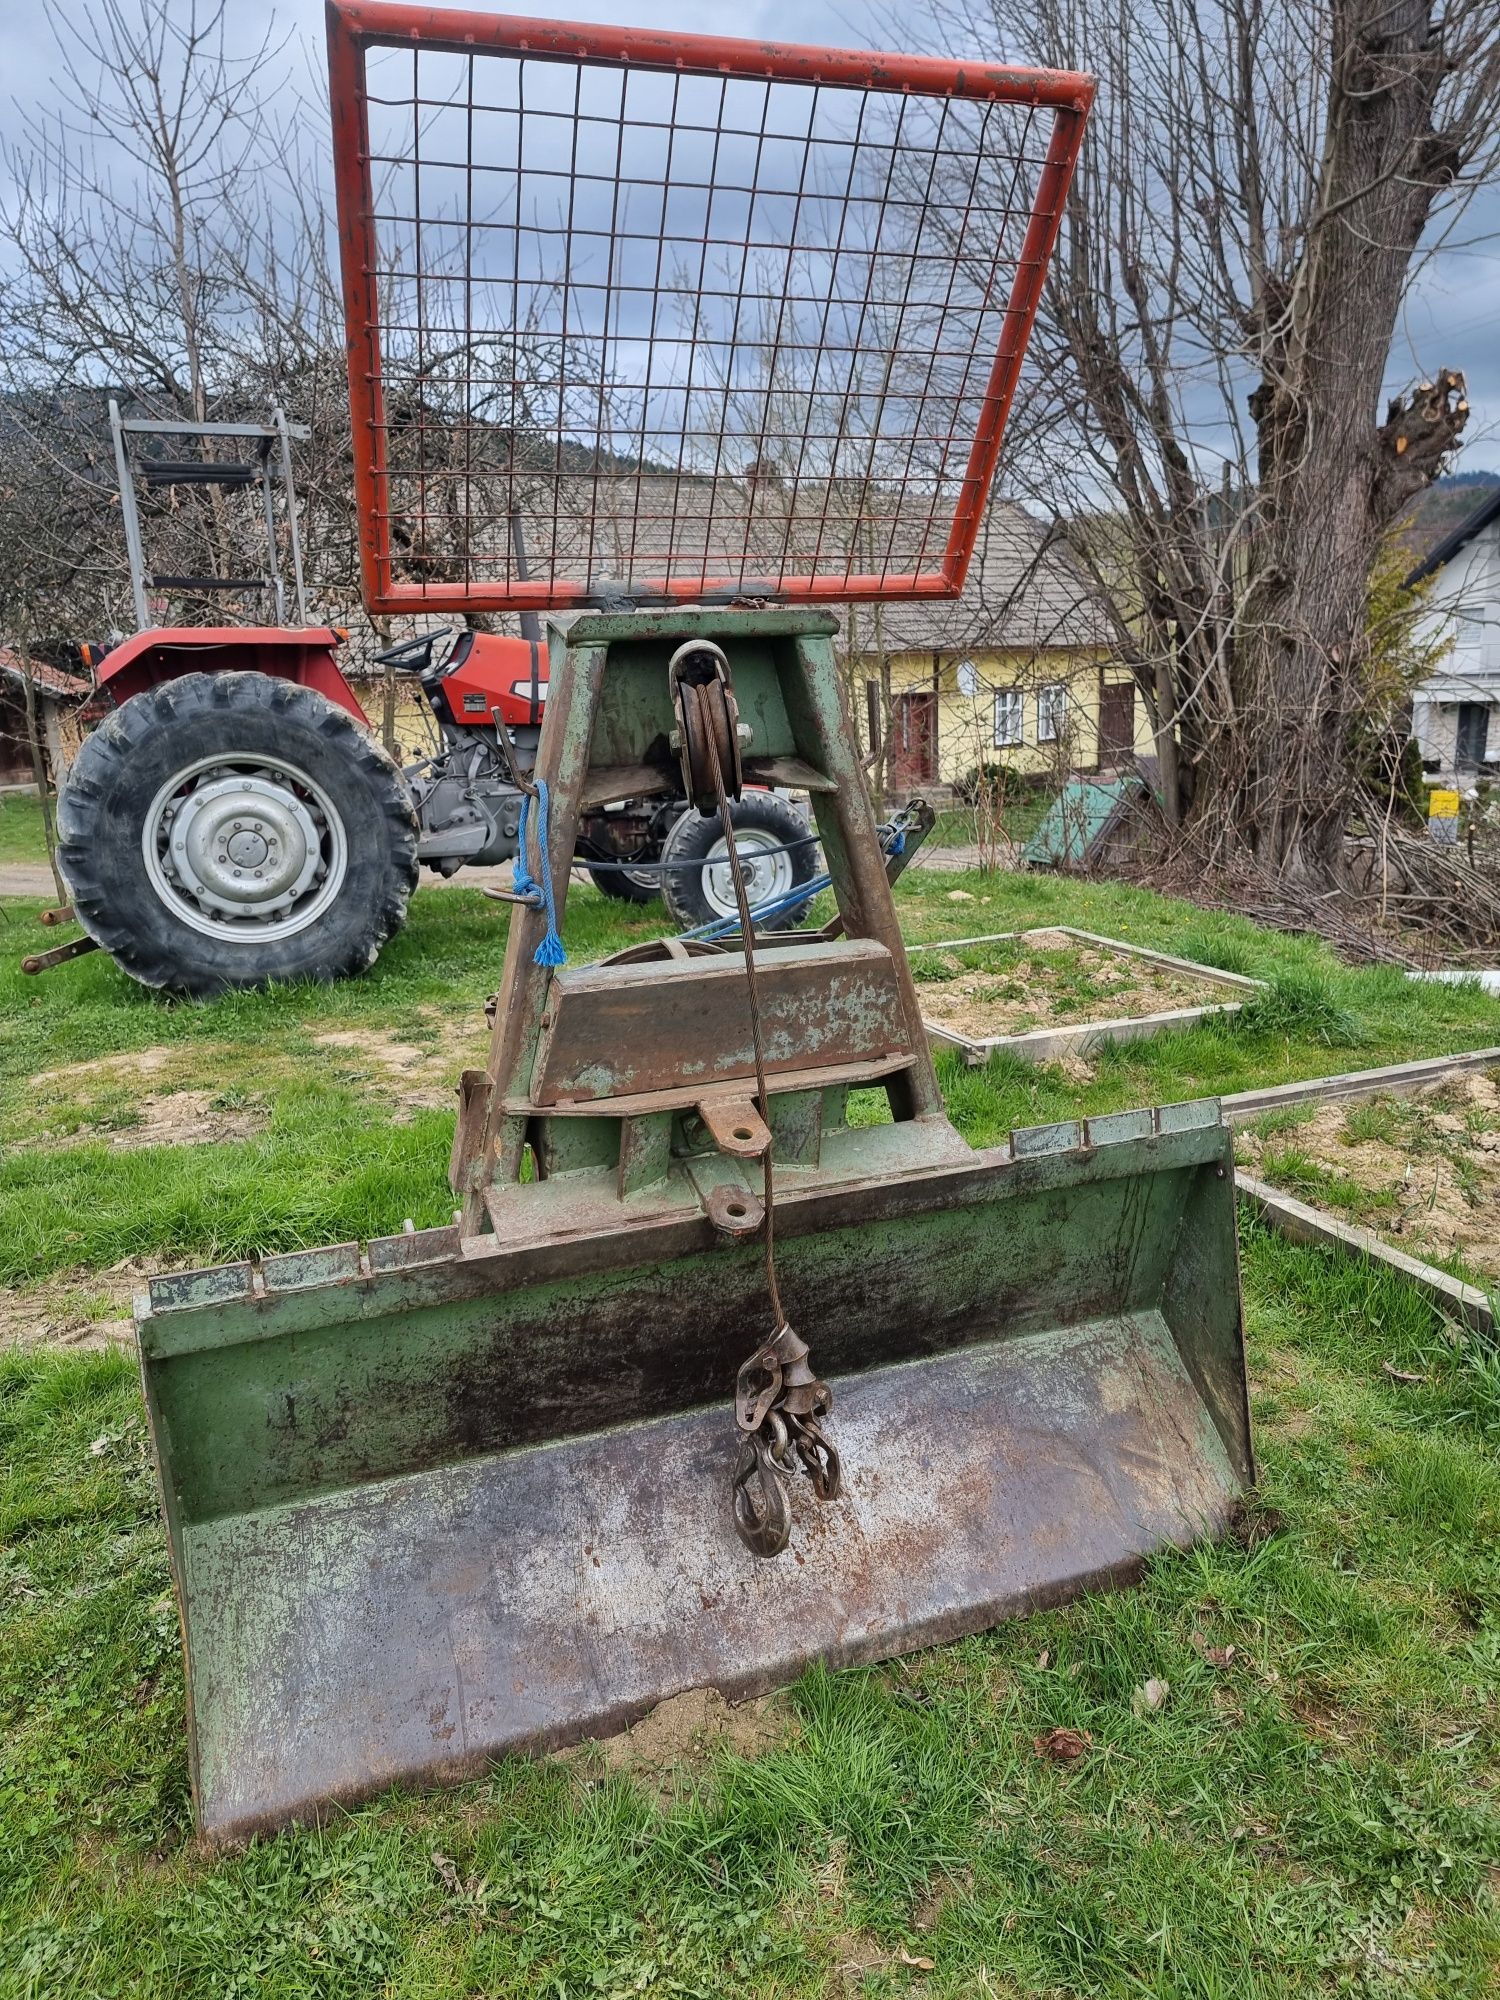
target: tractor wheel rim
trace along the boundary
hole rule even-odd
[[[257,754],[243,757],[217,755],[199,760],[171,776],[151,801],[141,834],[147,874],[160,900],[176,917],[200,934],[236,942],[262,942],[296,935],[317,921],[337,898],[348,868],[348,842],[342,818],[327,792],[298,767],[282,759]]]
[[[743,828],[735,831],[735,841],[751,911],[789,895],[795,886],[791,855],[785,851],[785,842],[779,834],[761,828]],[[738,917],[726,839],[721,835],[708,851],[702,873],[705,900],[720,917]]]

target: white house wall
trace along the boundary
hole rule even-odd
[[[1425,763],[1444,777],[1454,776],[1459,703],[1482,703],[1491,709],[1486,760],[1500,760],[1500,520],[1482,530],[1438,572],[1429,600],[1430,612],[1422,627],[1423,637],[1452,639],[1452,649],[1437,672],[1418,690],[1414,703],[1414,727]]]

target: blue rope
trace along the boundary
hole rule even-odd
[[[786,910],[806,903],[831,885],[831,875],[824,873],[795,888],[780,898],[751,908],[752,927]],[[715,920],[681,934],[684,939],[716,942],[740,931],[740,921],[737,914]]]
[[[547,914],[547,930],[533,957],[533,963],[539,966],[561,966],[568,961],[558,933],[556,909],[551,875],[549,847],[549,793],[546,781],[536,780],[536,793],[538,805],[537,830],[541,883],[531,875],[527,860],[531,795],[524,795],[517,832],[517,851],[513,866],[514,893]]]
[[[534,955],[533,964],[543,967],[554,967],[566,964],[566,955],[558,931],[549,852],[549,789],[546,780],[537,779],[538,813],[537,833],[541,873],[541,902],[547,916],[547,930]]]
[[[530,794],[523,794],[517,837],[517,851],[513,866],[513,889],[517,895],[537,902],[540,896],[540,887],[530,875],[527,866],[528,827],[530,803]]]

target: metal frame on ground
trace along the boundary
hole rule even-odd
[[[963,1035],[953,1028],[923,1019],[930,1042],[961,1049],[969,1066],[981,1066],[998,1050],[1008,1051],[1027,1061],[1045,1063],[1067,1055],[1083,1055],[1103,1043],[1146,1039],[1167,1031],[1192,1027],[1205,1019],[1236,1014],[1248,999],[1266,989],[1264,980],[1229,972],[1064,924],[1048,924],[1020,931],[908,945],[908,958],[919,952],[948,950],[1046,935],[1068,937],[1081,943],[1140,960],[1220,986],[1243,997],[1146,1015],[1046,1027],[1020,1033],[980,1037]]]

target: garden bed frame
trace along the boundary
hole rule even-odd
[[[1028,1031],[984,1037],[965,1035],[952,1027],[923,1019],[929,1039],[936,1045],[959,1048],[969,1066],[982,1066],[996,1050],[1005,1050],[1034,1063],[1051,1062],[1065,1055],[1081,1056],[1105,1042],[1122,1043],[1193,1026],[1207,1018],[1232,1015],[1266,986],[1264,981],[1214,968],[1065,924],[1046,924],[1019,931],[908,945],[909,955],[1051,936],[1064,936],[1096,949],[1143,961],[1224,989],[1227,999],[1143,1015],[1041,1027]]]
[[[1402,1251],[1373,1232],[1329,1214],[1237,1169],[1236,1193],[1264,1225],[1296,1243],[1318,1245],[1385,1267],[1407,1280],[1449,1318],[1490,1339],[1496,1335],[1495,1300],[1489,1292]],[[1282,1105],[1355,1101],[1377,1095],[1406,1095],[1466,1071],[1500,1066],[1500,1047],[1489,1048],[1235,1094],[1220,1099],[1221,1113],[1229,1124],[1244,1123]]]

